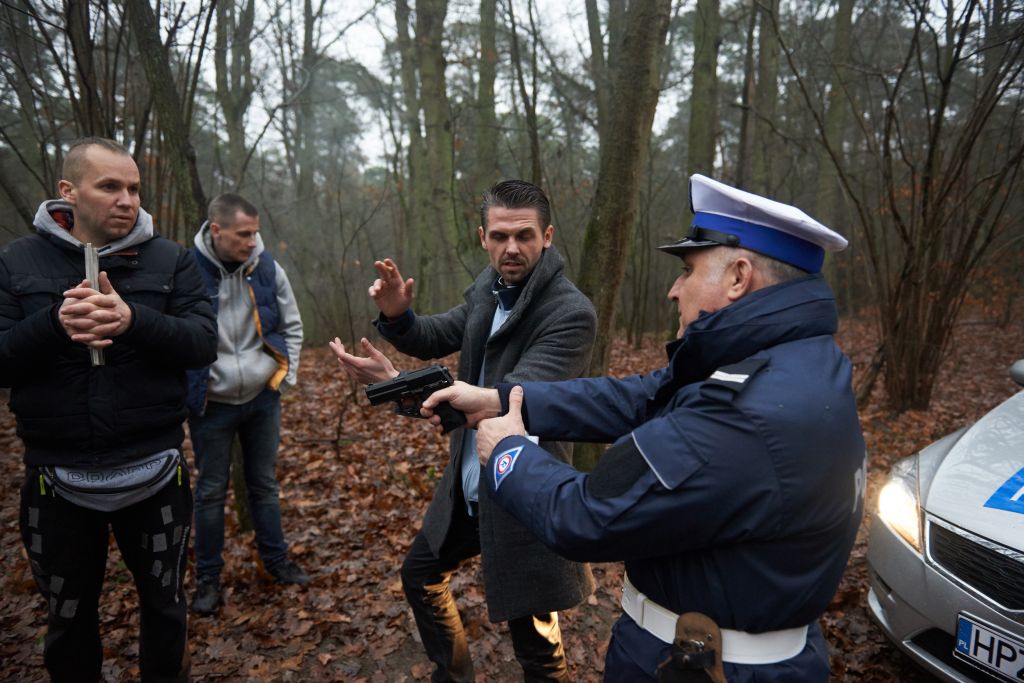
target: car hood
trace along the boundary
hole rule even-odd
[[[979,420],[953,445],[935,474],[924,500],[924,508],[932,514],[978,535],[1019,550],[1024,549],[1024,392],[1019,392]],[[928,482],[922,482],[922,491]]]

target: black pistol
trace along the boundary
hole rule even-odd
[[[403,373],[391,379],[368,385],[365,390],[367,397],[372,405],[377,405],[391,401],[396,402],[396,413],[411,417],[421,418],[420,409],[425,398],[436,391],[453,384],[453,379],[447,368],[436,364],[426,368]],[[446,402],[442,402],[433,411],[440,416],[443,433],[448,433],[466,424],[466,416]]]

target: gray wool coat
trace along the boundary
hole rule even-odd
[[[398,336],[385,325],[377,324],[383,335],[401,352],[424,360],[439,358],[461,350],[457,375],[460,380],[476,385],[485,362],[484,386],[505,382],[569,379],[582,376],[589,364],[596,327],[596,315],[592,304],[563,274],[564,261],[553,246],[545,250],[506,322],[488,339],[496,306],[492,288],[498,273],[489,265],[464,293],[465,302],[440,315],[416,316],[410,329]],[[493,503],[485,485],[480,486],[480,542],[486,600],[491,621],[499,622],[529,615],[567,609],[580,604],[595,588],[589,566],[564,559],[541,544],[525,527]],[[438,553],[451,527],[454,505],[462,503],[460,472],[465,429],[457,429],[450,437],[450,459],[423,521],[422,531],[432,550]],[[562,461],[571,462],[572,444],[544,441],[539,444]]]

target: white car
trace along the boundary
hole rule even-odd
[[[873,619],[898,647],[939,679],[949,681],[1024,681],[1024,392],[1018,392],[971,426],[951,434],[895,464],[879,495],[878,510],[872,521],[868,553],[870,583],[868,606]],[[1013,366],[1009,373],[1018,384],[1024,385],[1024,359]]]

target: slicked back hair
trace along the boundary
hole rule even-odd
[[[111,139],[93,136],[76,139],[71,143],[62,163],[62,179],[77,185],[81,180],[86,163],[85,156],[89,147],[97,146],[117,154],[132,157],[127,149],[122,145]]]
[[[533,184],[522,180],[508,180],[497,183],[484,193],[480,207],[480,215],[481,225],[486,231],[488,209],[493,206],[509,209],[526,209],[531,208],[537,211],[540,221],[539,229],[542,233],[551,222],[550,204],[547,196],[540,188]]]
[[[250,217],[258,217],[258,211],[252,203],[239,195],[232,193],[224,193],[214,198],[208,205],[208,220],[223,227],[230,227],[238,211]]]

